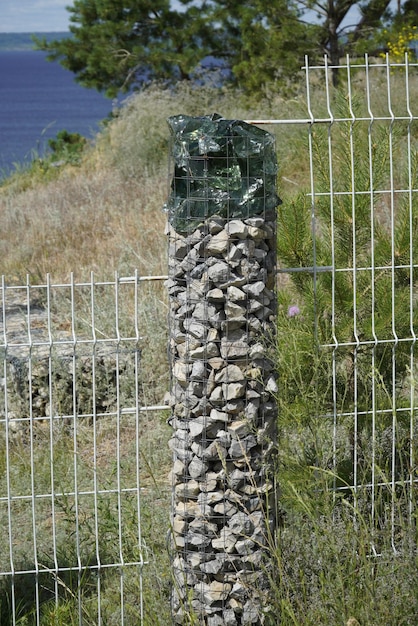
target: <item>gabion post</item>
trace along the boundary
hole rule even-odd
[[[215,115],[204,117],[176,116],[168,119],[173,138],[174,174],[168,204],[170,336],[169,340],[172,374],[170,405],[173,435],[169,444],[173,452],[172,557],[173,574],[172,615],[175,624],[204,624],[210,626],[233,626],[265,623],[269,599],[269,552],[275,525],[275,501],[274,470],[277,411],[275,397],[277,386],[272,362],[268,355],[275,327],[276,210],[279,200],[276,194],[277,167],[274,138],[268,132],[241,121],[224,119]]]

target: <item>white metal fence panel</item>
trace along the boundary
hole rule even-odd
[[[290,315],[309,322],[315,339],[316,354],[309,367],[317,372],[315,380],[315,420],[310,422],[316,438],[329,443],[311,459],[337,497],[351,503],[356,517],[371,526],[372,554],[382,553],[381,534],[390,530],[392,550],[397,551],[409,548],[417,511],[417,440],[418,432],[416,382],[417,378],[418,152],[418,64],[407,61],[399,64],[390,63],[389,57],[371,60],[366,56],[364,60],[347,61],[337,68],[325,65],[311,67],[306,61],[306,114],[292,120],[264,120],[275,125],[279,140],[288,125],[304,125],[299,145],[300,169],[306,176],[304,193],[300,194],[300,181],[292,181],[297,190],[286,197],[279,232],[279,258],[281,229],[285,231],[287,249],[280,260],[286,289],[297,306]],[[332,72],[338,72],[338,89],[332,86]]]
[[[142,578],[145,561],[141,532],[140,499],[140,416],[151,396],[144,398],[140,368],[141,339],[138,317],[141,277],[117,277],[111,282],[98,282],[92,274],[90,282],[84,283],[52,284],[48,276],[46,284],[8,286],[2,278],[0,297],[0,354],[2,365],[0,392],[0,517],[4,536],[0,546],[1,624],[34,623],[55,623],[54,619],[78,616],[79,624],[142,624]]]

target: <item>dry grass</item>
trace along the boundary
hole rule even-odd
[[[162,209],[166,188],[165,181],[158,179],[124,180],[118,171],[96,170],[64,173],[45,186],[40,183],[19,193],[8,193],[7,188],[0,196],[0,212],[2,224],[2,232],[0,242],[0,273],[5,274],[8,280],[20,280],[27,274],[39,279],[50,272],[55,280],[68,279],[69,273],[74,272],[77,280],[86,279],[93,270],[101,277],[112,275],[115,271],[132,273],[135,267],[142,274],[161,273],[165,264],[164,224],[165,218]]]

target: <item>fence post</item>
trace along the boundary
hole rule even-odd
[[[269,582],[268,556],[275,525],[275,484],[273,467],[275,458],[277,409],[275,399],[277,383],[269,352],[272,347],[276,320],[275,272],[276,268],[276,183],[277,169],[274,138],[268,132],[240,121],[227,120],[214,115],[203,117],[176,116],[168,119],[173,138],[174,174],[168,204],[169,272],[168,287],[170,311],[171,411],[173,465],[171,474],[173,489],[172,518],[173,575],[172,613],[174,623],[232,626],[244,624],[264,624],[268,610]]]

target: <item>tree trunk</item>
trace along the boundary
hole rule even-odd
[[[338,25],[338,21],[334,4],[334,0],[329,0],[328,5],[328,18],[327,22],[328,30],[328,37],[329,55],[332,67],[332,82],[335,88],[338,84],[338,69],[340,57],[339,50],[338,31],[337,33]]]

